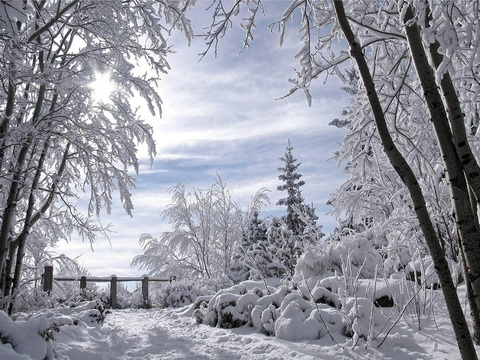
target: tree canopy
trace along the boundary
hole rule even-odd
[[[144,143],[151,158],[156,154],[151,128],[142,118],[131,97],[140,97],[152,114],[160,114],[161,100],[156,88],[158,79],[169,67],[165,57],[170,51],[164,35],[174,29],[181,31],[189,41],[192,36],[190,23],[183,14],[190,4],[142,1],[133,2],[76,0],[66,1],[30,1],[2,1],[0,5],[0,76],[2,83],[0,94],[0,194],[1,200],[0,255],[1,289],[6,296],[17,287],[27,239],[47,237],[52,242],[69,237],[74,229],[91,242],[98,232],[106,233],[109,229],[94,220],[103,208],[110,213],[114,191],[118,191],[125,211],[130,215],[133,208],[130,190],[135,184],[131,172],[138,172],[139,162],[137,156],[138,144]],[[111,79],[114,88],[108,99],[99,99],[91,85],[101,76]],[[79,198],[87,195],[88,205],[86,209],[77,206]],[[140,64],[145,70],[139,72]]]

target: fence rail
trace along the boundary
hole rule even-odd
[[[168,278],[154,277],[149,277],[145,275],[141,277],[117,277],[116,275],[112,275],[109,277],[95,277],[89,276],[67,277],[53,277],[53,266],[49,265],[44,267],[43,282],[43,290],[50,294],[53,288],[53,281],[80,281],[80,289],[85,289],[87,286],[87,282],[110,282],[110,306],[115,309],[117,306],[117,282],[126,282],[135,281],[142,282],[142,293],[144,301],[148,301],[149,294],[148,289],[148,285],[150,281],[159,282],[171,282],[176,280],[175,275]]]

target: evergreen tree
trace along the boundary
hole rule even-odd
[[[287,197],[278,200],[277,205],[287,205],[287,214],[283,218],[286,228],[292,231],[293,235],[303,235],[304,223],[299,218],[298,211],[304,207],[304,200],[301,194],[300,188],[306,183],[300,179],[303,175],[296,172],[301,163],[297,163],[297,159],[294,158],[292,152],[293,148],[288,139],[288,145],[284,156],[280,158],[285,164],[284,166],[278,168],[278,171],[283,172],[277,177],[284,183],[276,188],[280,191],[287,191]]]
[[[258,211],[254,211],[246,233],[242,240],[242,247],[243,261],[249,269],[250,274],[250,278],[255,278],[268,277],[270,276],[266,270],[272,261],[269,250],[267,234],[267,227],[263,220],[258,218]]]
[[[316,216],[313,205],[306,205],[300,189],[306,183],[301,179],[302,175],[296,171],[301,164],[293,156],[292,152],[293,148],[289,139],[287,148],[284,156],[280,158],[285,164],[277,169],[283,173],[277,177],[285,183],[278,186],[276,190],[283,191],[287,190],[287,197],[278,200],[277,205],[287,205],[287,214],[282,219],[286,228],[291,231],[293,236],[299,237],[310,242],[320,239],[323,235],[320,230],[321,226],[317,225],[318,216]]]
[[[236,284],[249,279],[250,273],[250,269],[245,262],[243,250],[239,248],[236,253],[233,257],[228,274],[228,278]]]
[[[279,159],[284,162],[284,166],[277,168],[282,173],[277,177],[284,183],[276,188],[280,191],[287,191],[287,197],[278,200],[277,205],[286,205],[287,209],[287,214],[282,217],[283,227],[275,219],[269,229],[269,235],[270,251],[275,262],[281,264],[282,276],[290,277],[293,275],[295,266],[298,259],[303,253],[307,244],[315,243],[324,235],[321,231],[321,226],[317,225],[318,218],[315,213],[313,205],[306,205],[300,189],[305,183],[301,178],[302,174],[296,172],[301,164],[294,157],[292,152],[293,148],[288,140],[288,144],[284,156]]]
[[[293,236],[292,231],[288,229],[282,224],[283,220],[278,218],[273,218],[268,230],[268,240],[270,253],[272,254],[272,262],[269,267],[273,276],[280,278],[291,277],[296,264],[297,257],[291,255],[296,253],[295,248],[295,236]]]

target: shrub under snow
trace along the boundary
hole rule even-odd
[[[284,285],[276,288],[262,288],[260,282],[257,286],[248,288],[244,283],[220,291],[212,297],[208,304],[204,301],[196,309],[193,314],[197,321],[212,326],[226,328],[231,328],[243,326],[253,326],[261,332],[268,335],[272,335],[285,340],[320,339],[330,332],[352,337],[356,341],[361,338],[367,339],[372,327],[383,325],[387,320],[374,302],[396,286],[397,280],[391,280],[392,283],[379,288],[377,292],[371,281],[369,287],[366,282],[357,284],[355,293],[349,294],[345,286],[350,280],[345,281],[343,277],[334,277],[324,279],[316,284],[311,291],[305,286],[294,289]]]
[[[162,283],[158,285],[153,289],[151,297],[154,305],[164,308],[169,307],[180,307],[194,303],[198,297],[209,295],[213,295],[221,289],[231,286],[231,281],[226,278],[222,279],[199,279],[193,280],[187,279],[183,279],[169,283]]]
[[[376,243],[378,240],[373,239],[374,235],[370,233],[366,233],[344,238],[341,242],[324,243],[307,247],[304,254],[300,258],[296,266],[296,274],[307,278],[331,276],[336,273],[342,273],[347,263],[350,268],[351,274],[360,273],[360,277],[365,278],[372,278],[375,276],[376,268],[381,268],[384,260],[376,247],[381,245]]]
[[[41,360],[46,358],[53,359],[53,349],[51,339],[52,339],[54,330],[49,323],[46,317],[40,317],[27,321],[12,321],[5,312],[0,311],[0,338],[2,343],[10,345],[10,347],[0,347],[0,358],[11,358],[17,354],[22,354],[27,355],[32,359],[37,359]]]
[[[17,313],[13,320],[4,312],[0,310],[0,339],[5,346],[0,346],[0,359],[55,359],[54,344],[55,332],[61,331],[61,327],[67,325],[79,325],[100,322],[105,318],[105,311],[100,300],[94,300],[83,302],[67,302],[54,309],[42,310],[37,313]]]

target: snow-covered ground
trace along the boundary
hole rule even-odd
[[[64,325],[56,336],[56,351],[60,359],[80,360],[181,359],[328,359],[336,360],[349,359],[444,359],[454,360],[460,358],[449,324],[443,315],[436,317],[436,324],[432,321],[424,323],[420,332],[410,328],[404,322],[400,323],[379,349],[377,347],[382,338],[373,341],[366,350],[366,342],[361,342],[352,350],[351,339],[343,338],[335,339],[343,345],[335,345],[328,336],[316,341],[285,341],[256,332],[252,328],[244,327],[229,330],[200,325],[182,309],[147,309],[114,310],[108,315],[103,324]],[[27,356],[4,351],[0,345],[0,358],[4,360],[31,359]]]
[[[60,332],[54,332],[54,350],[58,359],[67,360],[200,359],[330,359],[334,360],[351,359],[388,359],[397,360],[420,359],[451,360],[460,359],[452,328],[447,318],[443,298],[438,303],[432,308],[431,315],[422,317],[421,326],[404,316],[389,332],[391,325],[399,313],[393,308],[384,309],[392,315],[376,338],[368,342],[361,338],[353,347],[353,339],[332,331],[335,342],[327,335],[315,340],[286,341],[273,336],[268,336],[247,325],[233,329],[226,329],[200,324],[192,317],[194,305],[181,308],[155,309],[137,309],[115,310],[109,312],[103,322],[97,322],[103,310],[100,303],[94,301],[81,305],[41,311],[38,316],[30,316],[23,320],[11,321],[4,313],[0,313],[0,334],[10,339],[10,344],[0,344],[0,360],[16,360],[43,359],[46,352],[52,354],[51,350],[46,350],[46,343],[37,333],[44,334],[49,324],[55,324]],[[293,331],[304,331],[298,327],[292,326]],[[460,287],[462,298],[465,291]]]
[[[319,340],[291,342],[263,335],[247,327],[229,330],[195,324],[195,320],[178,310],[141,310],[117,310],[108,315],[104,323],[86,328],[70,326],[61,330],[57,337],[57,353],[65,359],[76,360],[159,359],[331,359],[337,360],[346,359],[446,359],[452,360],[460,358],[450,327],[443,316],[436,319],[439,331],[433,322],[424,325],[423,331],[417,332],[413,331],[401,322],[393,335],[389,336],[381,348],[375,348],[380,341],[374,341],[369,348],[365,350],[365,342],[361,342],[355,349],[351,350],[351,344],[347,341],[346,346],[337,346],[327,336]],[[345,342],[345,338],[336,340]]]

